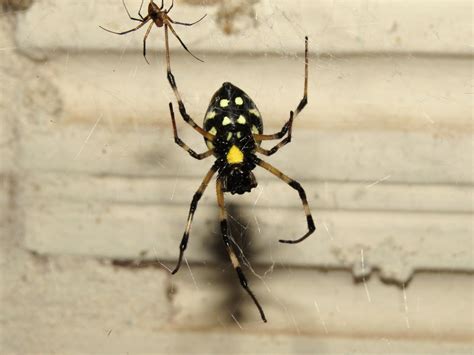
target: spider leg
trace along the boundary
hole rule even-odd
[[[146,57],[146,41],[149,34],[153,26],[154,22],[151,22],[147,30],[143,39],[143,55],[147,63],[150,64]]]
[[[182,100],[178,90],[174,76],[171,71],[170,58],[169,44],[168,33],[168,26],[169,25],[165,24],[165,47],[167,67],[167,77],[171,87],[172,87],[173,91],[178,102],[179,108],[180,113],[184,121],[192,127],[200,134],[207,139],[211,141],[215,138],[213,135],[206,131],[198,125],[195,122],[189,115],[186,111],[185,106]]]
[[[143,17],[139,14],[141,18],[141,19],[136,18],[132,17],[126,5],[125,0],[122,0],[123,5],[127,13],[127,14],[131,20],[137,21],[139,22],[143,22]],[[143,1],[142,2],[143,4]]]
[[[132,29],[126,31],[120,32],[116,32],[105,28],[101,26],[98,26],[101,28],[106,31],[114,34],[123,35],[128,33],[133,32],[139,29],[145,25],[145,24],[151,19],[147,16],[143,22],[136,27]]]
[[[279,139],[283,138],[288,131],[290,123],[290,121],[287,121],[283,126],[281,130],[278,132],[274,134],[253,134],[253,136],[256,141],[273,140]]]
[[[170,101],[169,105],[172,122],[175,143],[179,145],[181,147],[187,152],[194,158],[200,160],[204,159],[212,155],[214,151],[211,149],[203,153],[197,153],[184,143],[178,136],[176,123],[172,104]]]
[[[141,11],[143,6],[144,0],[142,0],[138,11],[138,14],[143,21],[144,19],[142,15],[141,16]]]
[[[273,134],[257,134],[253,135],[256,141],[270,140],[281,139],[288,131],[291,136],[291,129],[293,119],[303,110],[307,103],[308,81],[308,38],[306,35],[305,40],[305,67],[304,90],[303,97],[299,103],[294,113],[290,110],[290,116],[289,120],[285,123],[280,132]],[[273,153],[265,155],[270,155],[277,151],[277,150],[291,141],[291,137],[285,142],[283,141],[268,151],[273,151]],[[263,151],[267,151],[264,149],[262,147],[260,153],[265,154]],[[275,147],[280,146],[277,148]]]
[[[250,289],[246,278],[243,272],[239,261],[231,245],[228,228],[227,217],[227,213],[225,207],[224,200],[224,196],[222,188],[222,182],[218,177],[216,187],[217,199],[220,210],[220,222],[222,234],[226,250],[228,254],[233,266],[237,273],[241,285],[247,292],[254,302],[258,310],[263,321],[267,322],[265,315],[261,306],[253,293]]]
[[[208,15],[206,14],[199,19],[191,23],[187,23],[183,22],[175,21],[170,18],[169,19],[171,23],[186,26],[191,26],[198,23],[202,20]]]
[[[179,256],[177,264],[175,268],[172,272],[173,275],[179,270],[185,250],[187,246],[189,235],[194,214],[200,199],[215,172],[219,169],[216,162],[210,169],[204,178],[201,184],[198,189],[193,196],[189,212],[186,226],[179,248],[180,249]]]
[[[174,5],[174,0],[172,0],[171,6],[168,8],[169,9],[165,11],[165,13],[169,13],[170,12]]]
[[[312,234],[316,229],[306,197],[306,194],[302,186],[296,181],[290,178],[274,167],[270,164],[258,158],[254,158],[256,164],[265,169],[274,175],[282,180],[294,189],[298,191],[301,200],[303,205],[307,221],[308,231],[304,236],[298,239],[294,240],[284,240],[280,239],[279,242],[293,244],[298,243],[302,241]]]
[[[192,56],[196,59],[201,62],[203,62],[203,60],[202,60],[193,54],[187,47],[178,35],[173,28],[169,22],[168,24],[167,24],[169,28],[173,34],[178,40],[184,49]]]
[[[303,110],[307,103],[308,82],[308,36],[305,36],[305,69],[304,88],[304,92],[303,97],[297,107],[295,111],[295,119],[299,113]]]
[[[273,155],[275,153],[281,148],[287,144],[291,142],[292,134],[292,127],[294,115],[293,111],[291,111],[290,114],[290,119],[288,122],[289,124],[283,127],[287,127],[288,133],[287,137],[286,137],[273,147],[272,148],[268,150],[263,148],[259,146],[257,146],[257,152],[263,154],[267,156]]]

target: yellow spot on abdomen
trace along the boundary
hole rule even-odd
[[[231,119],[229,117],[225,116],[222,121],[222,125],[225,126],[232,123]]]
[[[208,119],[212,119],[216,116],[216,112],[214,111],[212,111],[208,113],[206,117]]]
[[[221,99],[220,102],[220,107],[224,108],[228,106],[229,102],[229,100],[225,99]]]
[[[240,149],[234,145],[230,148],[230,149],[227,154],[227,162],[230,164],[235,164],[242,163],[244,159],[244,155]]]
[[[241,124],[245,124],[246,122],[246,118],[242,115],[240,115],[237,120],[238,123]]]
[[[255,116],[258,117],[260,117],[260,115],[257,109],[249,109],[249,112]]]

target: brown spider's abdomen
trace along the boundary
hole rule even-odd
[[[163,27],[164,23],[162,19],[159,17],[155,19],[153,19],[153,20],[156,26],[159,27]]]

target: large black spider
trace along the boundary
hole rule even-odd
[[[141,23],[137,26],[129,30],[121,32],[116,32],[100,26],[99,27],[108,32],[120,35],[123,35],[138,30],[150,21],[152,21],[148,27],[143,39],[143,55],[148,64],[149,63],[146,57],[146,40],[154,24],[158,27],[164,27],[165,31],[166,54],[168,69],[170,65],[168,39],[168,28],[177,39],[185,50],[196,59],[202,62],[202,60],[197,57],[192,53],[189,50],[176,32],[171,24],[174,24],[187,26],[191,26],[199,22],[207,16],[203,16],[195,22],[189,23],[180,22],[172,20],[168,15],[174,5],[174,0],[172,0],[171,6],[167,9],[164,9],[164,0],[161,1],[161,6],[156,5],[153,0],[150,0],[148,7],[148,14],[144,17],[142,16],[141,11],[144,1],[142,0],[138,12],[138,16],[141,18],[132,17],[126,5],[124,0],[122,0],[123,5],[130,19]]]
[[[256,166],[260,166],[282,180],[297,191],[302,202],[306,217],[308,230],[303,236],[295,240],[278,240],[283,243],[300,243],[315,231],[315,226],[303,187],[296,181],[287,176],[273,166],[257,157],[256,153],[270,156],[291,141],[292,125],[294,120],[307,104],[308,68],[308,38],[305,36],[305,65],[304,94],[295,111],[290,111],[289,119],[278,133],[272,134],[263,134],[263,125],[260,113],[252,99],[242,90],[228,82],[223,83],[221,88],[213,95],[205,115],[203,128],[197,125],[187,112],[181,98],[173,74],[168,67],[168,79],[178,102],[180,114],[184,120],[203,136],[208,147],[207,151],[203,153],[197,153],[185,144],[178,136],[172,102],[169,103],[175,142],[193,157],[200,160],[214,155],[217,159],[204,178],[200,186],[193,196],[185,230],[180,245],[179,259],[175,268],[172,272],[174,274],[179,270],[189,237],[193,216],[202,195],[214,174],[217,172],[216,186],[217,200],[220,210],[220,224],[225,246],[233,266],[237,272],[241,285],[252,298],[260,313],[262,320],[266,323],[266,318],[262,308],[248,285],[247,280],[242,271],[238,258],[233,249],[227,223],[227,214],[224,203],[224,193],[241,194],[248,192],[258,185],[252,171]],[[283,139],[269,150],[261,147],[261,141]]]

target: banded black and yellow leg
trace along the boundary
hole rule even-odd
[[[173,275],[179,270],[185,250],[187,246],[188,241],[192,223],[193,217],[199,201],[201,197],[213,176],[218,169],[217,163],[215,163],[207,173],[198,189],[193,196],[188,216],[186,227],[179,247],[180,251],[178,260],[177,264],[175,268],[172,272]]]
[[[299,103],[295,111],[290,111],[290,117],[288,121],[284,125],[280,131],[274,134],[253,134],[255,141],[274,140],[283,138],[288,131],[291,135],[291,129],[293,121],[302,110],[303,110],[307,103],[308,81],[308,38],[306,35],[305,40],[305,67],[304,88],[303,97]],[[291,138],[289,140],[279,146],[281,147],[290,142]],[[269,155],[273,154],[264,154],[265,149],[262,148],[263,151],[261,151],[262,154]],[[270,151],[276,148],[274,146]],[[277,147],[275,151],[279,149]]]
[[[168,26],[169,25],[165,24],[165,47],[167,67],[167,77],[170,85],[173,91],[178,102],[179,108],[180,113],[184,121],[187,123],[205,138],[212,141],[214,136],[195,123],[195,122],[187,113],[184,104],[182,100],[178,89],[176,83],[174,76],[171,71],[170,60],[170,56],[168,34]]]
[[[194,158],[200,160],[204,159],[212,155],[214,151],[211,149],[203,153],[197,153],[193,150],[180,139],[178,135],[177,129],[173,107],[172,103],[170,101],[169,106],[172,121],[174,138],[176,144],[177,144],[181,147],[187,152]]]
[[[309,63],[308,56],[308,38],[306,35],[305,40],[305,67],[304,88],[304,92],[303,97],[297,107],[295,111],[295,119],[299,113],[303,110],[307,103],[308,82],[308,61]]]
[[[262,146],[257,146],[257,152],[263,154],[267,156],[273,155],[275,153],[281,148],[287,144],[291,142],[292,134],[292,129],[293,119],[294,115],[292,110],[290,113],[289,127],[288,130],[288,135],[282,140],[277,144],[275,146],[268,150],[261,147]]]
[[[288,131],[289,129],[290,124],[290,120],[288,120],[279,132],[272,134],[253,134],[254,139],[257,141],[274,140],[283,138]]]
[[[302,186],[296,181],[290,178],[274,167],[270,164],[258,158],[254,158],[256,164],[265,169],[271,173],[285,182],[294,189],[298,191],[300,199],[301,199],[306,217],[307,220],[308,232],[300,238],[295,240],[284,240],[280,239],[279,242],[284,243],[288,243],[293,244],[298,243],[302,241],[312,234],[316,229],[311,213],[307,200],[306,194]]]
[[[239,260],[232,247],[229,232],[227,220],[227,213],[225,207],[224,199],[224,195],[222,187],[222,183],[221,179],[217,178],[216,188],[217,200],[219,206],[220,212],[220,220],[221,230],[226,250],[228,253],[233,266],[237,273],[241,285],[247,292],[254,302],[258,310],[263,321],[267,322],[265,315],[261,306],[253,293],[250,289],[246,278],[241,268]]]

